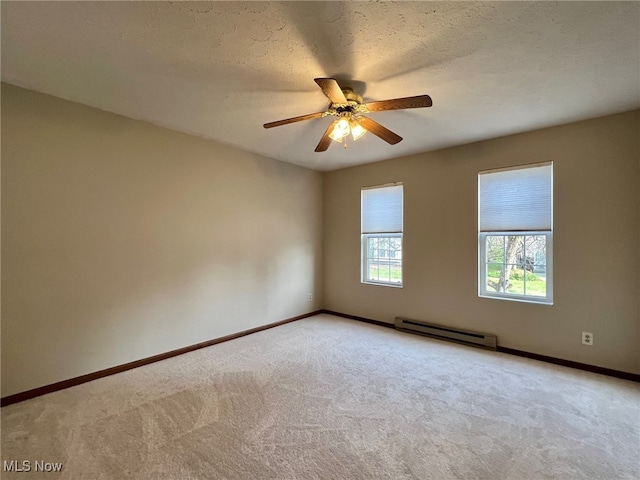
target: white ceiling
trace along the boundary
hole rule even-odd
[[[640,108],[640,2],[395,2],[2,2],[2,80],[10,83],[236,146],[255,153],[320,170],[340,168]],[[328,102],[314,82],[313,77],[334,77],[353,86],[368,101],[429,93],[435,105],[431,108],[371,113],[371,117],[405,138],[394,147],[369,134],[345,150],[335,142],[325,154],[313,151],[331,118],[323,118],[265,130],[262,123],[324,110]]]

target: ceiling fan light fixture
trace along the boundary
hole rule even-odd
[[[336,121],[334,127],[332,131],[329,135],[332,139],[338,142],[342,142],[343,138],[349,135],[351,129],[349,123],[349,121],[345,118],[341,118]]]
[[[338,134],[336,134],[335,129],[329,135],[330,138],[335,141],[340,143],[342,142],[343,136],[341,136]]]
[[[350,128],[352,136],[355,142],[357,140],[364,135],[367,131],[367,130],[362,127],[356,120],[352,120]]]

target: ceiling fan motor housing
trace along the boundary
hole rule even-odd
[[[345,97],[349,103],[354,102],[359,105],[363,103],[363,98],[359,95],[354,92],[351,88],[346,87],[341,89]]]
[[[363,102],[363,98],[348,87],[340,88],[348,102],[346,104],[340,103],[331,103],[327,112],[328,114],[332,115],[341,116],[345,113],[353,115],[361,113],[367,113],[368,110]]]

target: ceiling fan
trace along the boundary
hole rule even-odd
[[[297,122],[328,116],[338,117],[328,127],[314,151],[321,152],[326,151],[333,140],[344,144],[345,148],[347,136],[351,133],[355,141],[368,131],[390,144],[395,146],[403,138],[363,114],[378,111],[428,107],[432,107],[432,100],[428,95],[424,95],[364,103],[362,97],[354,92],[351,88],[342,88],[334,78],[317,78],[314,79],[330,102],[328,109],[323,112],[314,113],[268,123],[263,125],[266,129]]]

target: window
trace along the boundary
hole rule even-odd
[[[553,304],[553,289],[552,262],[553,240],[552,217],[553,204],[552,193],[553,186],[552,162],[504,169],[479,172],[478,178],[479,277],[479,296],[548,304]]]
[[[402,286],[402,251],[403,229],[403,184],[393,184],[384,186],[365,188],[361,191],[362,282],[381,285]]]

